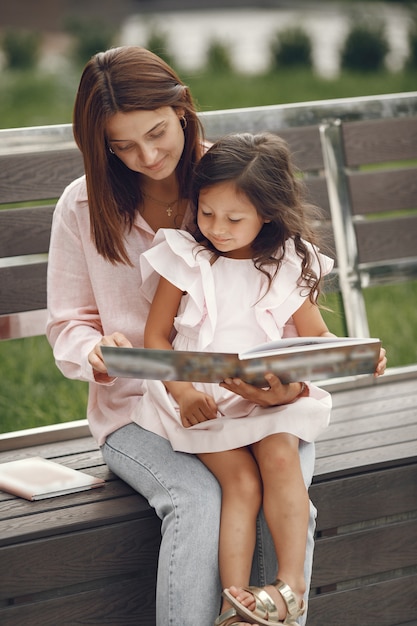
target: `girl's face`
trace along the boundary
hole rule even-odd
[[[243,193],[238,191],[234,183],[227,181],[202,189],[199,195],[197,218],[198,227],[202,233],[212,244],[218,250],[226,256],[237,259],[246,258],[252,258],[252,243],[260,231],[266,220],[259,215],[255,207]]]
[[[184,148],[185,139],[179,118],[183,115],[184,111],[167,106],[154,110],[141,110],[124,113],[120,112],[113,115],[107,122],[106,129],[108,145],[122,162],[130,169],[154,180],[162,180],[168,178],[176,169]]]

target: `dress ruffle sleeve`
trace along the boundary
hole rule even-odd
[[[289,239],[286,243],[286,252],[278,274],[267,294],[256,303],[256,315],[258,322],[267,334],[270,340],[274,340],[292,333],[291,328],[291,317],[300,307],[308,296],[309,291],[303,284],[299,284],[301,273],[301,260],[296,252],[293,239]],[[304,242],[312,254],[314,271],[323,276],[331,272],[333,266],[333,260],[329,257],[320,253],[317,248],[307,242]]]
[[[211,341],[217,317],[217,310],[215,304],[215,290],[210,262],[210,253],[196,242],[192,235],[185,231],[170,229],[160,229],[155,236],[153,246],[141,256],[141,262],[142,282],[141,289],[148,301],[152,302],[159,280],[160,275],[184,292],[185,296],[180,306],[179,312],[175,322],[176,327],[181,324],[182,332],[189,330],[190,336],[200,334],[201,349]]]

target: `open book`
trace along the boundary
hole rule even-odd
[[[38,500],[72,493],[102,486],[106,484],[104,480],[41,457],[28,457],[20,460],[0,463],[0,489],[29,500]]]
[[[302,381],[306,380],[310,381],[373,373],[377,365],[381,343],[378,338],[294,337],[260,345],[239,354],[128,348],[102,346],[101,350],[109,374],[115,376],[162,380],[176,380],[198,382],[220,382],[226,378],[239,378],[251,384],[263,387],[267,386],[264,376],[266,372],[271,372],[279,377],[283,383]]]

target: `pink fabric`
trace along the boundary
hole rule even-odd
[[[100,446],[108,434],[131,421],[131,415],[142,394],[142,380],[118,378],[109,384],[97,384],[94,380],[93,371],[88,362],[88,354],[103,335],[119,331],[126,335],[135,347],[143,347],[143,332],[150,304],[140,293],[141,277],[139,262],[140,254],[151,246],[155,234],[139,214],[131,232],[126,234],[127,251],[133,263],[133,267],[121,264],[113,265],[98,254],[90,238],[90,226],[85,178],[81,177],[68,186],[57,204],[53,221],[48,271],[48,314],[47,335],[53,348],[57,365],[66,377],[90,382],[87,415],[92,433]]]
[[[151,302],[158,277],[157,272],[185,292],[175,322],[176,333],[174,349],[203,351],[240,352],[262,343],[278,339],[286,335],[287,324],[295,331],[290,319],[307,298],[307,289],[296,285],[301,273],[301,259],[297,256],[292,239],[287,242],[285,256],[279,271],[266,295],[267,280],[250,259],[235,259],[220,257],[211,265],[209,252],[199,247],[189,234],[183,231],[159,230],[155,238],[155,245],[141,257],[143,281],[142,291]],[[247,401],[216,385],[195,382],[195,387],[213,396],[218,408],[218,417],[189,428],[182,427],[177,404],[160,381],[145,381],[146,392],[138,412],[132,418],[143,427],[169,439],[174,449],[186,452],[215,452],[248,445],[274,433],[289,432],[306,441],[313,441],[329,423],[331,401],[330,394],[310,384],[310,397],[300,399],[293,404],[265,409]],[[333,265],[332,259],[320,254],[319,259],[323,274],[329,273]],[[315,260],[315,271],[319,271],[319,261]]]

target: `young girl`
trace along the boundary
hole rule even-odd
[[[227,136],[214,144],[196,166],[192,194],[195,216],[193,232],[162,230],[157,234],[156,245],[142,256],[143,291],[152,303],[145,331],[145,348],[237,352],[261,343],[292,335],[309,336],[332,336],[322,318],[317,302],[322,277],[332,269],[333,261],[318,252],[306,203],[285,142],[277,136],[266,133],[257,135],[244,134]],[[168,438],[175,450],[196,454],[217,478],[222,488],[222,503],[219,562],[224,601],[215,625],[230,626],[234,624],[295,624],[306,608],[302,598],[306,587],[303,571],[309,513],[309,499],[301,471],[298,451],[300,439],[312,442],[328,424],[331,405],[329,393],[303,382],[286,385],[287,405],[259,407],[229,390],[239,388],[240,380],[227,380],[219,385],[201,383],[148,381],[138,422],[143,427]],[[262,504],[271,533],[279,565],[279,579],[264,588],[248,587],[256,534],[256,519]],[[177,334],[171,345],[173,326]]]

